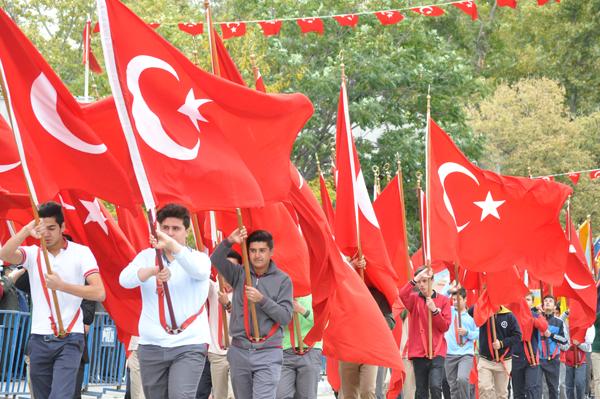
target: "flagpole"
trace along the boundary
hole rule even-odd
[[[342,62],[341,67],[342,89],[342,99],[344,107],[344,119],[345,123],[347,144],[349,156],[350,169],[352,178],[352,185],[353,199],[356,233],[358,260],[361,261],[364,259],[361,245],[360,234],[359,210],[356,198],[356,166],[354,162],[354,154],[352,150],[352,144],[353,144],[350,132],[350,123],[348,105],[345,70],[345,66]],[[360,266],[359,271],[360,276],[364,281],[364,268]]]
[[[431,111],[431,103],[430,86],[428,87],[427,102],[427,127],[425,144],[426,142],[426,183],[425,181],[426,189],[425,194],[426,212],[425,235],[427,243],[425,259],[430,277],[428,284],[428,297],[431,298],[432,294],[433,272],[432,273],[430,242],[431,244],[430,233],[430,206],[431,173],[429,163],[431,159],[430,125]],[[433,347],[432,324],[432,313],[430,309],[428,313],[428,333],[429,345],[428,350],[430,360],[433,358]]]
[[[246,287],[252,287],[252,281],[250,271],[246,239],[243,239],[241,244],[242,250],[242,256],[243,264],[245,272],[246,280]],[[256,312],[255,302],[250,302],[250,308],[252,319],[253,328],[254,336],[253,335],[254,340],[258,342],[260,339],[260,334]],[[241,210],[240,208],[236,208],[237,219],[238,223],[238,228],[243,228],[243,223]]]
[[[458,291],[459,281],[458,272],[459,274],[459,267],[458,262],[455,261],[454,263],[455,285],[457,290],[455,294],[456,295],[457,305],[458,309],[457,310],[458,318],[457,316],[458,322],[458,328],[462,328],[461,305],[462,298]],[[463,347],[464,343],[462,342],[462,338],[459,334],[458,337],[458,344]]]
[[[218,76],[221,76],[220,68],[217,55],[216,44],[214,38],[214,33],[212,19],[211,9],[209,0],[205,0],[204,3],[206,14],[206,23],[208,30],[208,36],[211,59],[212,73]]]
[[[105,0],[98,0],[97,4],[98,20],[100,28],[101,40],[107,73],[109,82],[127,145],[134,172],[147,214],[151,234],[158,240],[156,229],[154,214],[156,208],[156,204],[154,198],[137,143],[131,120],[126,106],[122,89],[118,77],[115,56],[111,34],[111,29],[108,14],[107,5]],[[162,284],[169,314],[172,323],[171,330],[175,331],[178,329],[168,286],[165,280]],[[164,269],[162,254],[162,250],[156,248],[156,258],[158,265],[160,271]]]
[[[401,211],[403,218],[403,237],[405,249],[406,257],[405,261],[406,271],[407,280],[410,280],[412,272],[411,267],[411,262],[409,254],[406,219],[406,211],[404,202],[403,179],[403,175],[399,153],[396,153],[397,169],[397,173],[399,188],[400,203],[401,207]]]
[[[6,82],[6,78],[2,62],[0,60],[0,70],[2,77],[0,80],[0,86],[9,116],[8,118],[18,151],[24,176],[30,202],[35,221],[36,226],[40,224],[40,219],[38,210],[39,202],[31,176],[26,159],[22,140],[16,119],[11,105],[10,94]],[[58,325],[58,337],[64,337],[66,334],[64,327],[56,290],[52,289],[51,292]],[[40,236],[40,243],[46,267],[46,271],[49,276],[53,274],[49,259],[46,243],[44,238]]]
[[[373,197],[373,201],[375,201],[380,193],[380,177],[379,175],[380,171],[379,166],[375,165],[371,168],[374,174],[374,178]]]
[[[89,100],[89,74],[90,70],[89,66],[90,58],[90,48],[91,44],[90,42],[91,34],[90,29],[91,31],[91,20],[89,15],[88,15],[86,23],[84,42],[84,53],[85,59],[84,72],[85,70],[84,77],[84,97],[86,102],[90,101]]]
[[[226,315],[227,313],[227,309],[225,305],[221,304],[220,305],[222,308],[222,312],[224,316],[221,318],[222,322],[224,345],[226,348],[230,346],[229,337],[229,328],[227,319]],[[209,213],[209,218],[211,231],[211,235],[213,242],[213,248],[215,248],[220,241],[218,235],[216,223],[215,212],[211,210]],[[217,279],[219,288],[219,292],[224,293],[224,281],[222,275],[219,273],[217,273]]]
[[[298,343],[299,353],[302,354],[304,353],[304,346],[302,334],[300,326],[299,313],[294,311],[293,316],[293,320],[294,326],[297,332],[297,339]]]

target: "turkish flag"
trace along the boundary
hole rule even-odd
[[[390,11],[385,11],[375,12],[375,14],[378,19],[382,25],[391,25],[396,24],[400,22],[404,19],[404,17],[401,13],[397,11],[389,10]]]
[[[13,133],[12,131],[2,116],[0,116],[0,148],[3,148],[0,152],[0,180],[2,187],[10,192],[24,194],[28,192],[27,187]]]
[[[302,94],[282,95],[266,95],[219,78],[198,68],[178,50],[149,28],[134,14],[117,0],[99,1],[100,22],[104,33],[103,42],[109,75],[120,119],[134,159],[142,159],[135,164],[138,171],[143,165],[152,193],[159,203],[180,202],[189,205],[192,210],[220,209],[242,207],[256,207],[285,198],[290,186],[288,163],[295,138],[312,113],[312,104]],[[142,176],[141,181],[148,199],[148,188]]]
[[[27,224],[34,218],[31,210],[31,202],[29,196],[25,194],[19,194],[11,193],[0,186],[0,219],[16,221],[23,225]]]
[[[334,225],[335,215],[332,203],[330,198],[328,189],[324,178],[322,173],[319,173],[319,181],[320,191],[321,205],[325,214],[330,227],[333,229]]]
[[[454,144],[450,138],[434,121],[430,120],[430,150],[429,165],[431,251],[433,260],[458,261],[460,265],[475,271],[497,272],[517,264],[535,276],[554,285],[561,282],[566,262],[568,244],[565,240],[558,217],[563,203],[572,191],[567,185],[536,179],[504,176],[478,168],[470,163]]]
[[[581,173],[577,173],[571,172],[573,173],[568,173],[568,177],[572,182],[575,185],[577,185],[580,178]]]
[[[259,21],[258,23],[261,27],[264,36],[269,36],[278,35],[281,29],[282,23],[282,21],[278,20],[268,20],[266,21]]]
[[[129,242],[137,253],[149,246],[149,224],[143,212],[139,211],[134,214],[126,208],[117,206],[116,210],[118,225],[123,232]]]
[[[595,169],[597,170],[592,170],[589,174],[590,179],[593,180],[594,180],[600,177],[600,169]]]
[[[472,20],[474,21],[478,19],[478,14],[477,7],[474,1],[462,1],[464,2],[450,3],[457,8],[458,8],[468,15],[470,15]]]
[[[180,23],[179,22],[178,27],[180,30],[193,36],[197,36],[198,35],[203,34],[203,23],[199,22],[197,23]]]
[[[517,5],[516,0],[497,0],[497,5],[500,7],[510,7],[514,9]]]
[[[238,84],[244,86],[246,86],[242,76],[224,44],[217,32],[214,29],[212,38],[215,43],[216,54],[218,59],[219,69],[219,76],[230,81]]]
[[[119,276],[123,268],[127,266],[135,256],[136,252],[108,211],[98,199],[81,192],[62,192],[61,196],[64,201],[63,210],[68,231],[72,236],[75,242],[88,246],[96,258],[103,281],[106,293],[106,298],[103,305],[117,326],[118,335],[121,342],[127,347],[129,340],[132,335],[138,336],[138,324],[141,311],[141,297],[139,289],[124,289],[119,283]]]
[[[355,146],[348,111],[346,85],[343,80],[341,87],[338,108],[336,142],[336,163],[338,171],[338,181],[336,193],[335,239],[342,252],[350,258],[358,255],[359,245],[366,260],[365,279],[367,285],[373,286],[386,296],[390,306],[394,303],[398,295],[399,280],[396,272],[392,267],[376,215],[369,197]]]
[[[323,339],[324,344],[323,349],[325,356],[350,362],[371,364],[403,369],[401,358],[393,337],[375,301],[359,276],[345,260],[334,241],[332,234],[323,212],[310,188],[298,173],[300,179],[292,188],[289,199],[297,213],[299,221],[310,254],[310,269],[313,300],[314,326],[304,340],[309,344]]]
[[[81,107],[41,55],[2,9],[0,11],[0,57],[6,81],[7,95],[11,110],[12,125],[17,143],[22,149],[38,202],[42,202],[53,199],[61,188],[80,189],[116,204],[133,207],[134,200],[139,196],[123,168],[111,153],[111,148],[100,140],[98,133],[87,122]]]
[[[518,301],[507,305],[506,307],[511,311],[517,320],[522,334],[522,341],[526,342],[530,341],[534,326],[534,319],[531,313],[531,311],[524,297],[520,297]],[[547,322],[546,327],[547,329]]]
[[[93,53],[91,46],[91,22],[92,21],[88,20],[85,25],[83,32],[83,55],[82,64],[86,64],[89,60],[89,69],[98,74],[102,73],[102,69]]]
[[[232,22],[228,23],[222,23],[220,24],[224,40],[230,39],[234,37],[240,37],[246,34],[246,24],[243,22]]]
[[[333,16],[333,18],[337,21],[340,26],[343,26],[356,27],[359,21],[359,16],[355,14],[347,14],[345,15],[341,15]]]
[[[585,334],[585,330],[594,323],[596,314],[597,294],[596,284],[588,266],[581,244],[577,236],[576,229],[571,220],[569,215],[567,218],[567,228],[569,229],[566,235],[569,242],[569,248],[568,261],[563,280],[561,284],[554,287],[554,295],[570,298],[571,310],[575,301],[579,306],[574,314],[572,310],[569,317],[569,324],[571,328],[577,328]]]
[[[373,203],[373,207],[378,220],[380,224],[381,230],[392,265],[398,276],[399,287],[403,285],[412,278],[412,266],[408,251],[408,241],[406,229],[404,200],[401,177],[398,173],[390,182]]]
[[[425,6],[421,7],[411,8],[411,10],[419,14],[430,17],[437,17],[443,15],[444,15],[445,11],[441,8],[436,6]]]
[[[266,93],[267,91],[262,75],[259,70],[258,72],[258,76],[255,82],[255,89],[261,92]]]
[[[320,35],[324,34],[324,26],[323,21],[319,18],[304,18],[302,19],[297,19],[296,21],[301,30],[302,33],[305,34],[310,32],[314,32]]]

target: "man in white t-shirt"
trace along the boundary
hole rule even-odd
[[[207,313],[205,306],[208,293],[211,265],[209,257],[204,253],[193,250],[185,245],[190,225],[190,213],[184,206],[169,203],[157,212],[159,227],[157,231],[158,241],[152,235],[149,240],[152,247],[141,251],[134,259],[120,274],[120,284],[126,288],[140,288],[142,297],[142,310],[138,326],[139,336],[138,356],[145,399],[155,399],[194,398],[203,369],[210,340]],[[167,282],[175,320],[170,317],[164,285]],[[157,264],[156,252],[154,248],[162,250],[163,270],[159,271]]]
[[[38,399],[62,399],[72,397],[75,390],[76,378],[84,347],[84,337],[83,316],[80,309],[82,299],[102,302],[106,296],[95,258],[88,247],[67,241],[63,236],[65,225],[61,206],[54,202],[47,202],[39,206],[40,224],[36,226],[34,220],[25,226],[0,249],[0,259],[11,264],[21,264],[29,271],[32,305],[32,320],[28,351],[30,358],[31,389],[34,397]],[[52,274],[48,274],[42,250],[37,245],[29,246],[19,246],[30,236],[44,240],[47,248]],[[54,304],[52,290],[56,291],[60,321]]]

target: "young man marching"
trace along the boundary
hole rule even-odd
[[[184,206],[169,203],[157,212],[159,227],[157,231],[158,241],[151,235],[150,242],[152,247],[141,251],[127,267],[120,273],[120,283],[123,287],[132,289],[140,286],[142,295],[142,311],[139,322],[139,339],[138,354],[143,388],[146,399],[161,399],[194,398],[203,369],[210,337],[205,303],[207,298],[211,264],[207,254],[186,247],[186,239],[190,225],[190,213]],[[177,329],[169,314],[163,283],[168,284]],[[162,250],[163,270],[159,271],[156,248]]]
[[[452,397],[458,399],[471,399],[471,385],[469,381],[469,376],[473,365],[474,347],[474,341],[478,340],[479,335],[479,331],[473,319],[468,313],[466,307],[466,292],[464,288],[458,288],[452,295],[453,304],[451,316],[451,324],[449,329],[445,335],[448,347],[445,365],[445,370]]]
[[[28,351],[30,357],[31,385],[33,396],[38,399],[58,399],[71,398],[76,389],[76,379],[84,347],[84,337],[83,316],[80,310],[81,300],[104,301],[105,292],[96,261],[89,248],[66,240],[63,236],[65,225],[61,206],[53,201],[39,205],[40,224],[36,226],[34,220],[25,226],[0,249],[0,259],[11,264],[22,264],[29,274],[32,300],[32,320]],[[29,235],[45,241],[52,273],[48,275],[42,249],[36,245],[19,247]],[[62,333],[58,329],[57,310],[54,305],[51,290],[56,291],[61,319],[64,329]]]
[[[544,378],[548,388],[549,399],[558,399],[559,393],[560,359],[561,345],[568,345],[568,340],[565,336],[564,324],[562,320],[554,315],[556,304],[555,298],[551,295],[546,295],[543,299],[543,314],[548,324],[548,329],[542,336],[539,343],[540,357],[540,364],[543,376],[542,381],[542,386]]]
[[[444,372],[444,360],[447,350],[447,345],[444,335],[450,326],[451,318],[450,302],[448,298],[433,291],[431,296],[428,295],[429,280],[434,278],[424,266],[415,271],[414,279],[405,285],[399,292],[400,298],[410,314],[409,327],[408,356],[413,365],[416,383],[415,399],[428,399],[430,394],[432,399],[442,399],[442,384]],[[432,358],[428,357],[428,312],[432,313],[432,339],[433,345]],[[412,290],[416,285],[417,291]]]
[[[273,239],[270,233],[259,229],[248,236],[245,227],[233,231],[215,250],[211,258],[212,262],[226,281],[233,287],[233,294],[230,330],[232,342],[227,355],[230,366],[233,389],[236,399],[274,399],[280,377],[283,358],[282,344],[283,327],[289,324],[292,318],[293,307],[292,302],[292,284],[290,278],[275,265],[271,258],[273,254]],[[232,244],[240,244],[247,237],[247,241],[252,287],[246,286],[245,272],[243,267],[226,260]],[[254,303],[256,312],[260,336],[257,341],[253,336],[252,319],[249,302]]]

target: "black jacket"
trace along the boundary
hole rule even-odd
[[[495,314],[496,337],[501,343],[501,348],[498,352],[500,357],[504,359],[510,359],[512,356],[511,348],[521,343],[521,330],[514,315],[507,309],[507,308],[503,307]],[[488,333],[490,338],[492,337],[491,318],[480,327],[479,336],[479,352],[481,356],[488,360],[495,360],[492,344],[488,338]],[[468,312],[473,317],[475,307],[471,307]]]

